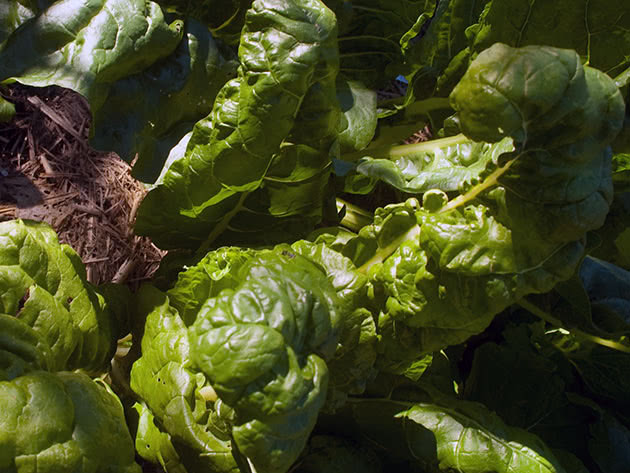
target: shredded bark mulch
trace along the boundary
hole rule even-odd
[[[88,105],[82,96],[72,91],[55,86],[43,88],[28,87],[17,84],[0,90],[2,95],[15,104],[17,114],[10,123],[0,123],[0,221],[20,218],[47,222],[57,231],[60,241],[69,245],[79,254],[85,264],[90,282],[97,284],[108,282],[124,282],[134,285],[152,276],[165,252],[156,248],[149,239],[133,235],[133,225],[137,208],[146,192],[144,185],[131,177],[130,166],[115,154],[99,152],[90,148],[88,141],[91,118]]]

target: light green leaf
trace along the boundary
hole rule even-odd
[[[99,472],[126,473],[140,473],[141,469],[135,462],[133,443],[127,429],[121,403],[109,388],[95,383],[84,374],[67,372],[51,373],[40,371],[34,371],[10,381],[0,382],[0,397],[3,401],[3,408],[0,412],[0,469],[4,471],[36,471],[44,473],[56,473],[62,471],[71,471],[79,473]]]
[[[325,272],[317,265],[287,248],[278,251],[261,253],[239,270],[240,285],[233,290],[225,290],[217,297],[206,300],[189,332],[192,358],[208,379],[219,398],[235,410],[232,434],[240,452],[253,464],[256,470],[285,472],[297,458],[304,447],[326,398],[328,379],[327,361],[334,357],[340,325],[340,300]]]
[[[98,370],[106,367],[115,349],[119,331],[119,321],[105,299],[87,280],[85,270],[78,255],[68,245],[60,245],[53,229],[46,224],[20,220],[0,223],[0,285],[2,293],[0,300],[0,312],[17,318],[19,323],[29,326],[36,332],[41,344],[45,344],[50,352],[45,368],[50,370],[77,369]]]
[[[272,234],[288,236],[307,230],[320,218],[324,189],[330,170],[330,151],[337,129],[338,111],[334,85],[338,63],[335,16],[317,0],[294,3],[271,3],[261,0],[254,3],[247,17],[239,48],[240,67],[237,78],[230,81],[219,92],[210,116],[196,124],[184,156],[172,163],[158,186],[151,191],[140,206],[136,227],[137,233],[151,235],[155,243],[163,247],[210,248],[217,245],[219,237],[227,233],[232,243]]]
[[[138,292],[137,313],[147,316],[141,343],[142,355],[132,366],[130,387],[142,399],[165,433],[171,436],[172,445],[185,468],[190,471],[211,469],[220,473],[235,473],[239,471],[230,443],[230,433],[216,428],[211,420],[215,411],[215,403],[204,398],[201,390],[209,385],[203,374],[193,367],[191,359],[186,327],[175,309],[170,306],[168,298],[161,292],[150,286],[145,286]],[[161,435],[159,440],[150,447],[139,451],[145,453],[148,460],[159,459],[161,454],[164,461],[171,461],[170,448]]]
[[[473,142],[462,134],[451,137],[408,145],[393,146],[388,150],[365,150],[366,156],[359,161],[356,171],[369,177],[380,179],[398,189],[408,193],[423,193],[431,189],[440,189],[444,191],[464,191],[469,187],[481,181],[488,167],[497,165],[499,157],[514,150],[511,139],[507,137],[495,144]],[[381,154],[387,157],[378,158]]]

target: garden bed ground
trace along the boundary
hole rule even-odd
[[[96,284],[107,282],[127,282],[134,285],[150,277],[157,268],[164,252],[155,247],[148,239],[135,236],[132,231],[135,212],[146,191],[144,185],[132,178],[129,165],[113,153],[104,153],[93,150],[88,143],[91,118],[87,102],[77,93],[58,87],[37,88],[15,85],[2,91],[3,95],[15,104],[17,114],[10,123],[0,123],[0,220],[19,218],[46,221],[56,230],[61,241],[68,244],[78,252],[86,266],[89,280]]]

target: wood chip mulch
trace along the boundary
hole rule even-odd
[[[86,266],[88,278],[94,284],[109,282],[126,282],[133,286],[151,277],[165,253],[154,246],[149,239],[133,235],[133,226],[136,210],[146,192],[144,185],[131,176],[129,165],[113,153],[97,152],[89,147],[88,140],[91,118],[87,103],[78,93],[55,86],[42,88],[14,85],[0,90],[0,94],[15,104],[17,113],[12,122],[0,123],[0,221],[20,218],[47,222],[57,231],[60,241],[69,245],[80,255]]]

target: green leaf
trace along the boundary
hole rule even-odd
[[[589,443],[589,452],[601,470],[606,473],[622,473],[630,462],[630,429],[608,412],[603,412],[602,417],[599,422],[591,426],[590,430],[592,437]]]
[[[245,15],[253,0],[158,0],[157,3],[167,12],[176,14],[181,17],[191,17],[200,21],[209,27],[212,33],[215,38],[220,38],[231,43],[238,42],[243,25],[245,21]]]
[[[192,365],[186,327],[175,309],[170,306],[167,296],[150,286],[143,286],[137,296],[137,314],[147,317],[141,341],[142,355],[132,366],[130,388],[142,399],[165,433],[171,436],[171,443],[187,471],[213,470],[222,473],[235,473],[239,471],[230,442],[230,432],[216,427],[213,422],[216,402],[205,400],[202,390],[210,386],[205,377]],[[163,458],[164,462],[173,460],[170,448],[163,434],[150,448],[142,449],[148,460]],[[155,435],[148,431],[147,435]]]
[[[340,323],[339,340],[333,357],[327,363],[330,376],[325,410],[334,412],[345,403],[348,395],[360,395],[365,391],[367,382],[377,374],[374,366],[377,355],[376,349],[377,339],[375,320],[367,306],[367,278],[358,272],[350,260],[323,244],[314,244],[304,241],[299,241],[290,246],[294,251],[322,267],[339,297],[338,310],[340,314]]]
[[[387,150],[365,150],[366,157],[360,160],[357,166],[358,172],[372,178],[378,178],[400,190],[409,193],[423,193],[431,189],[440,189],[444,191],[463,191],[482,180],[489,165],[497,165],[499,157],[514,150],[511,139],[507,137],[495,144],[473,142],[461,134],[453,137],[407,145],[394,146]]]
[[[534,2],[530,0],[491,1],[481,20],[473,40],[473,51],[478,52],[497,42],[502,42],[517,47],[534,44],[544,44],[578,51],[583,62],[602,70],[614,77],[627,67],[628,48],[630,44],[630,6],[623,4],[618,5],[608,0],[593,0],[581,2],[566,1],[546,2]]]
[[[247,17],[239,49],[240,65],[237,78],[228,82],[219,93],[210,116],[196,124],[184,156],[172,162],[159,185],[150,191],[140,207],[136,227],[138,233],[152,236],[154,242],[163,247],[212,248],[220,236],[233,242],[264,236],[262,230],[286,237],[309,229],[321,216],[322,200],[331,165],[329,153],[337,130],[338,111],[335,93],[335,77],[338,65],[335,16],[316,0],[293,3],[267,4],[265,0],[255,1]]]
[[[564,397],[565,383],[559,374],[557,366],[550,360],[536,353],[528,346],[520,346],[509,344],[486,343],[475,350],[471,372],[465,384],[465,395],[467,399],[479,402],[498,414],[508,424],[531,430],[540,422],[544,423],[554,410],[561,408],[567,403]]]
[[[536,471],[554,473],[559,473],[564,471],[548,448],[536,437],[522,430],[508,427],[496,416],[479,404],[461,402],[447,407],[428,404],[415,405],[400,414],[402,418],[416,423],[431,431],[436,438],[438,460],[441,469],[453,469],[461,473],[493,471],[499,473],[515,471]]]
[[[433,0],[414,1],[410,0],[362,0],[350,2],[327,0],[326,4],[332,7],[340,20],[340,33],[339,46],[341,63],[339,72],[347,79],[361,81],[370,88],[377,89],[402,72],[404,59],[401,48],[406,33],[417,25],[419,17],[431,15],[437,2]]]
[[[376,452],[363,445],[343,438],[323,435],[318,435],[311,438],[303,456],[293,471],[297,473],[379,473],[383,471],[382,462]]]
[[[8,101],[0,96],[0,123],[4,122],[8,122],[12,120],[15,114],[15,108],[14,104]]]
[[[360,150],[368,146],[373,138],[377,127],[376,92],[365,87],[361,82],[337,79],[337,96],[342,113],[339,126],[338,137],[341,153]]]
[[[179,457],[173,445],[170,435],[159,430],[155,423],[155,418],[149,409],[143,404],[135,403],[133,407],[138,413],[139,417],[137,435],[136,433],[135,446],[138,454],[146,460],[159,465],[166,471],[174,473],[186,473],[186,469],[181,464]]]
[[[5,40],[22,24],[34,16],[38,13],[42,5],[46,6],[52,2],[48,0],[39,1],[35,0],[8,0],[0,4],[0,47]]]
[[[14,32],[1,47],[0,54],[0,81],[17,80],[27,85],[45,86],[54,84],[73,89],[85,96],[93,109],[98,109],[106,100],[109,87],[113,82],[141,71],[150,65],[172,53],[182,38],[183,30],[181,21],[168,26],[165,21],[161,10],[156,3],[139,0],[62,0],[53,3]]]
[[[84,374],[67,372],[51,373],[40,371],[34,371],[10,381],[0,382],[0,396],[3,400],[3,408],[0,414],[0,468],[4,471],[36,471],[44,473],[54,473],[62,471],[88,472],[107,471],[114,473],[140,473],[141,469],[135,462],[133,443],[126,426],[121,403],[109,388],[94,382]]]
[[[42,368],[53,370],[76,369],[99,370],[107,366],[116,346],[116,339],[120,336],[118,316],[114,314],[115,306],[109,307],[108,302],[87,280],[85,270],[78,255],[68,245],[60,245],[53,229],[46,224],[20,220],[0,223],[0,285],[2,292],[0,299],[0,312],[17,318],[19,323],[32,328],[36,332],[41,344],[46,345],[50,351],[50,357]],[[15,335],[24,330],[23,326]]]
[[[239,270],[240,285],[233,290],[225,290],[217,297],[207,300],[189,331],[192,359],[206,376],[220,399],[234,409],[235,414],[232,435],[240,452],[247,457],[257,471],[287,471],[304,447],[326,398],[328,372],[326,361],[334,356],[340,324],[339,298],[323,269],[306,259],[287,248],[276,252],[263,252]]]
[[[361,400],[353,404],[354,419],[367,437],[375,444],[383,446],[398,456],[414,459],[414,463],[430,471],[452,471],[460,473],[509,473],[513,471],[555,473],[565,473],[549,448],[537,437],[524,430],[508,426],[496,415],[480,404],[456,400],[434,393],[440,400],[417,403],[383,400]]]
[[[407,93],[406,102],[410,103],[418,99],[425,99],[435,95],[438,81],[453,59],[468,46],[466,30],[469,26],[476,23],[488,0],[448,0],[439,2],[425,32],[417,40],[409,42],[404,50],[406,62],[410,70],[406,71],[410,86]],[[442,87],[438,95],[447,96],[451,89]]]
[[[129,163],[138,155],[133,170],[134,177],[146,182],[153,182],[160,173],[169,150],[192,128],[194,123],[209,113],[219,90],[236,72],[236,62],[224,46],[214,39],[204,26],[193,20],[188,20],[183,28],[183,38],[173,53],[140,72],[117,81],[111,85],[105,103],[99,108],[92,107],[94,135],[91,140],[91,145],[98,149],[114,151]]]

